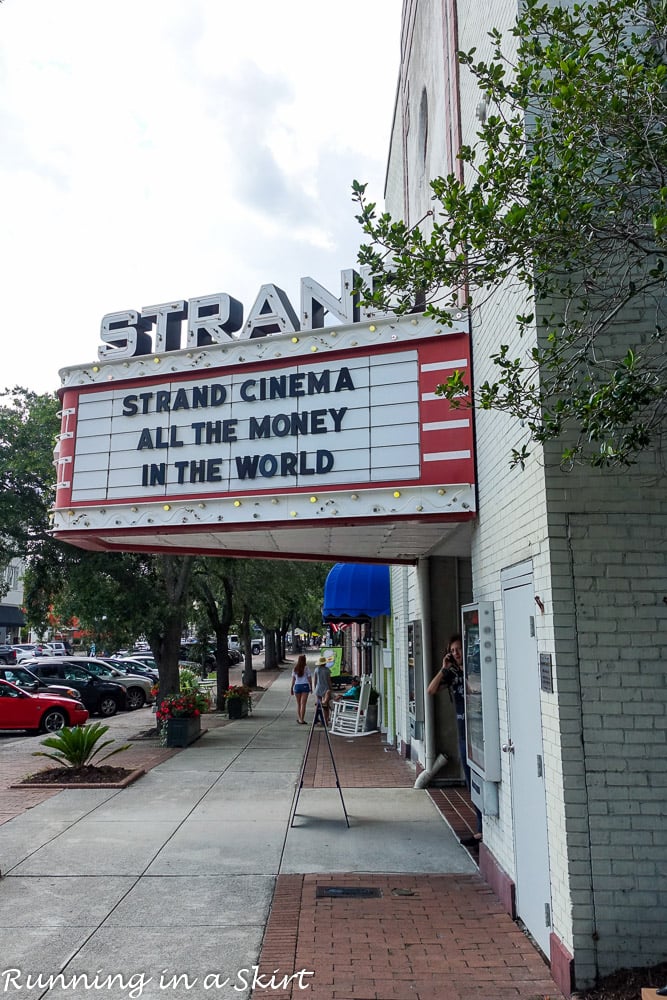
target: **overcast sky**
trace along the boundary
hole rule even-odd
[[[242,301],[248,314],[262,283],[281,286],[299,313],[299,278],[308,275],[339,294],[339,271],[354,265],[361,236],[349,190],[353,179],[367,181],[373,199],[381,202],[398,70],[401,0],[337,0],[327,4],[304,0],[117,0],[105,4],[88,0],[5,0],[0,5],[0,278],[2,284],[0,388],[19,385],[42,392],[58,388],[58,369],[97,358],[100,321],[105,313],[225,291]]]

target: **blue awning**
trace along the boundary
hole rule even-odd
[[[385,565],[342,563],[334,565],[326,579],[324,589],[323,618],[329,621],[366,621],[384,615],[390,615],[390,586],[389,567]]]

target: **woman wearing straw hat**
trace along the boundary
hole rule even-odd
[[[332,691],[331,671],[325,656],[320,656],[317,661],[313,676],[314,680],[314,692],[321,705],[326,726],[329,727],[330,703]]]

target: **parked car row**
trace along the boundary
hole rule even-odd
[[[68,648],[65,643],[58,641],[52,641],[41,643],[20,643],[9,646],[0,646],[0,662],[21,662],[24,660],[41,656],[63,656],[68,654]],[[6,650],[15,650],[15,658],[7,658]]]
[[[15,664],[0,664],[0,730],[21,729],[55,731],[65,725],[76,725],[83,710],[87,719],[89,715],[112,716],[119,711],[139,708],[154,701],[152,690],[155,681],[153,675],[135,673],[132,665],[118,660],[118,665],[108,661],[91,657],[61,656],[41,656]],[[48,702],[49,698],[57,700],[52,704]],[[38,699],[30,704],[29,699]]]

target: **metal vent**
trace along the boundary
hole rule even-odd
[[[356,898],[378,898],[382,897],[382,890],[378,888],[368,887],[338,886],[317,886],[316,891],[316,898],[347,898],[351,897]]]

